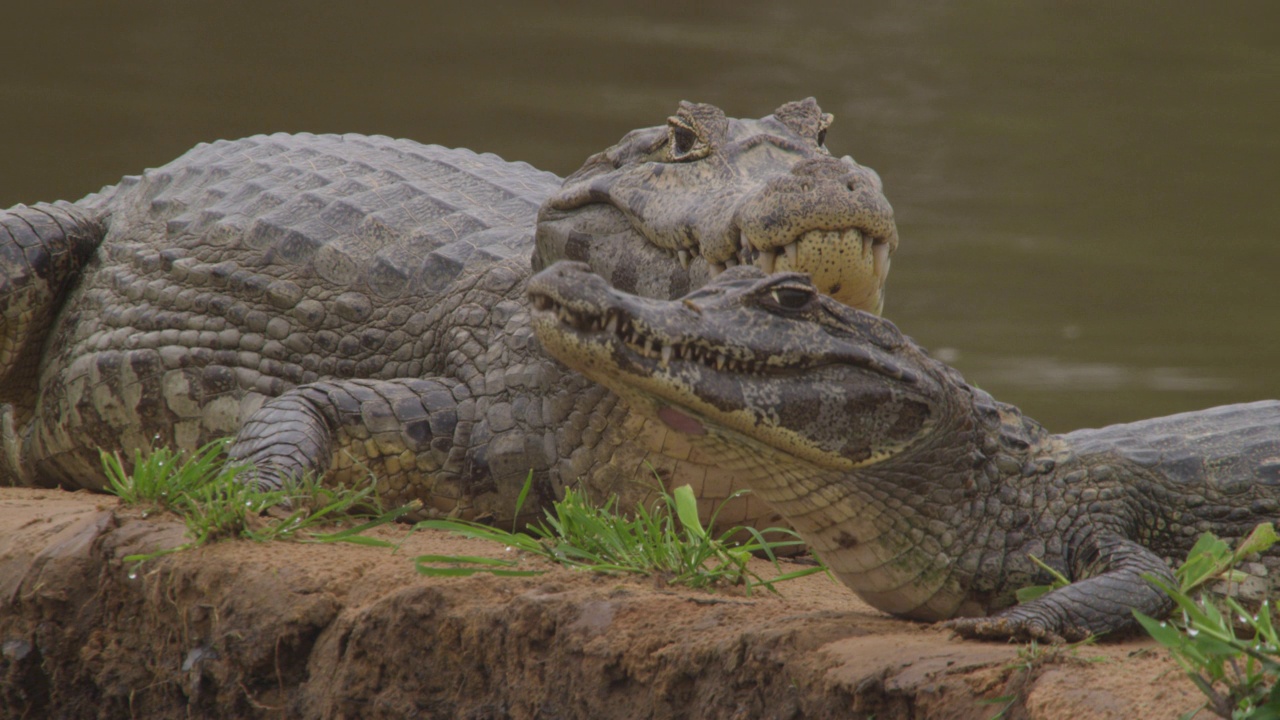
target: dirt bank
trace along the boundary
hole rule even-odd
[[[652,580],[605,577],[556,569],[536,578],[422,578],[408,558],[423,553],[502,555],[503,548],[433,533],[415,534],[398,554],[372,547],[230,542],[163,558],[132,577],[121,557],[179,544],[183,529],[175,520],[119,509],[113,499],[80,493],[0,489],[0,717],[21,718],[609,718],[991,718],[1008,704],[1004,718],[1171,718],[1198,704],[1198,694],[1163,652],[1146,642],[1111,643],[1029,662],[1013,645],[959,642],[943,630],[884,617],[823,576],[783,584],[784,597],[688,591],[661,587]]]

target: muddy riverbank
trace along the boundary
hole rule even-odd
[[[7,718],[663,718],[991,718],[1007,705],[1003,718],[1171,718],[1199,703],[1196,691],[1166,655],[1146,641],[1113,642],[1068,653],[1028,655],[1012,645],[960,642],[944,630],[885,617],[822,575],[783,584],[781,597],[735,590],[709,593],[665,587],[651,579],[607,577],[557,569],[534,578],[425,578],[417,575],[409,558],[424,553],[503,555],[503,547],[433,533],[415,533],[395,555],[390,550],[352,546],[230,542],[168,556],[132,573],[123,556],[180,544],[184,529],[174,518],[121,509],[112,498],[82,493],[0,488],[0,716]],[[403,528],[385,534],[399,540]]]

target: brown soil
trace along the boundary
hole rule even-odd
[[[1171,718],[1199,704],[1199,694],[1163,651],[1139,640],[1058,652],[1042,650],[1033,663],[1014,645],[961,642],[944,630],[885,617],[822,575],[782,584],[783,597],[734,590],[710,593],[665,587],[651,579],[618,578],[557,569],[535,578],[423,578],[415,573],[410,557],[424,553],[502,556],[504,548],[429,532],[413,534],[399,552],[348,545],[228,542],[165,557],[132,574],[123,556],[179,545],[184,529],[170,516],[145,518],[101,495],[0,488],[0,718],[143,718],[810,718],[992,718],[1004,707],[1003,718]],[[403,538],[401,527],[384,535]]]

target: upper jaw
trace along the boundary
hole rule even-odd
[[[914,384],[916,375],[886,355],[821,332],[801,337],[789,332],[790,323],[766,327],[752,335],[757,342],[749,346],[740,341],[746,318],[721,314],[719,323],[707,321],[706,311],[693,302],[652,300],[618,292],[582,263],[560,263],[533,277],[527,289],[535,324],[544,332],[575,335],[577,345],[591,345],[647,372],[665,371],[687,362],[718,373],[760,375],[791,375],[830,365],[847,365]],[[770,322],[766,314],[759,322]]]
[[[677,362],[696,363],[718,371],[757,373],[769,368],[781,369],[788,363],[781,355],[755,352],[742,347],[716,342],[700,333],[661,327],[672,323],[659,323],[644,317],[647,313],[636,305],[655,302],[627,296],[611,297],[615,294],[610,287],[590,287],[604,282],[593,275],[583,275],[581,286],[575,287],[578,297],[566,298],[554,284],[531,282],[529,290],[530,304],[536,323],[560,333],[571,333],[581,338],[584,343],[599,346],[610,345],[614,354],[638,365],[666,368]],[[681,319],[697,326],[697,313],[671,301],[665,311],[690,316]]]
[[[754,349],[718,336],[723,335],[704,321],[701,312],[689,303],[646,299],[618,292],[580,263],[559,263],[530,280],[528,292],[535,325],[562,334],[574,334],[583,343],[601,347],[609,345],[615,355],[632,363],[653,369],[654,365],[664,369],[681,362],[695,363],[716,371],[737,373],[792,372],[829,362],[830,358],[819,358],[819,363],[811,362],[818,355],[793,353],[782,347]]]

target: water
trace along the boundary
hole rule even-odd
[[[136,1],[127,4],[53,2],[6,12],[6,43],[0,51],[0,205],[80,196],[118,178],[168,161],[199,141],[279,130],[380,133],[489,151],[564,174],[632,128],[662,123],[680,99],[714,102],[736,116],[761,116],[785,101],[812,95],[838,117],[827,144],[879,170],[897,212],[903,244],[894,262],[886,314],[918,340],[952,361],[972,381],[1059,431],[1280,395],[1280,39],[1280,3],[1232,0],[1211,4],[1124,2],[817,3],[712,2],[459,4],[394,1],[371,4]]]

